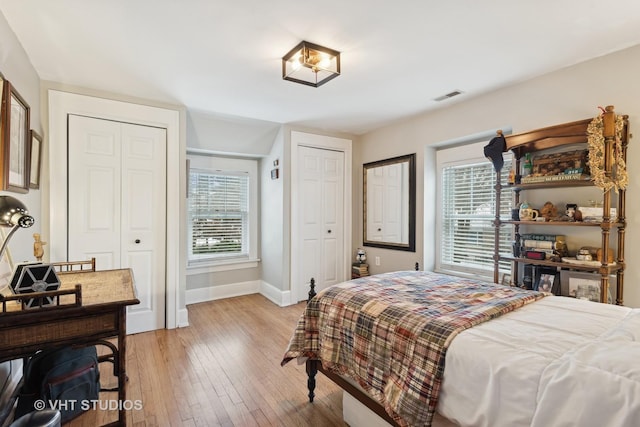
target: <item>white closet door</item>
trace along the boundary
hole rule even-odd
[[[300,191],[300,204],[299,209],[301,221],[301,253],[302,267],[299,271],[301,276],[299,280],[303,283],[314,277],[317,291],[342,281],[341,273],[344,262],[344,222],[343,218],[344,206],[344,152],[305,147],[299,147],[298,156]]]
[[[166,131],[163,129],[71,115],[69,119],[69,252],[68,257],[71,261],[95,257],[97,269],[132,268],[140,305],[128,306],[127,323],[128,334],[161,328],[165,327],[165,277],[166,165]]]
[[[68,260],[82,260],[95,257],[97,267],[102,270],[120,268],[121,250],[120,246],[121,214],[121,177],[122,173],[121,158],[121,123],[71,115],[69,119],[69,151],[68,184],[69,188],[68,203],[69,245]]]

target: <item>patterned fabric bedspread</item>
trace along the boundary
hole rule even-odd
[[[409,271],[382,274],[349,281],[323,290],[309,302],[304,313],[300,318],[281,363],[283,365],[295,358],[301,363],[308,358],[321,360],[324,368],[353,379],[375,399],[381,403],[389,414],[402,426],[430,426],[436,407],[444,366],[446,350],[455,336],[463,330],[511,311],[541,298],[546,294],[429,272]]]

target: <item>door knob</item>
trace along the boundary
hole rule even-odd
[[[330,228],[327,232],[330,234],[332,231]]]
[[[135,239],[135,243],[138,244],[142,241],[139,239]]]

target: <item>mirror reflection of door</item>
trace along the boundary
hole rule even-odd
[[[409,192],[408,167],[408,162],[404,162],[368,169],[367,174],[367,191],[368,209],[367,234],[368,240],[384,242],[408,244],[408,196]]]
[[[415,247],[415,154],[364,164],[364,234],[363,245],[371,246],[413,251]]]

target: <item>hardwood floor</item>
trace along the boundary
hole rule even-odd
[[[346,426],[342,419],[342,393],[337,386],[320,374],[317,378],[316,397],[313,404],[308,403],[305,368],[293,361],[281,368],[280,362],[298,318],[304,308],[304,303],[282,309],[259,294],[197,304],[188,306],[190,327],[171,330],[161,330],[127,336],[128,404],[138,406],[127,413],[127,426],[226,426],[230,427],[263,426],[293,427],[298,426]],[[72,427],[97,425],[117,418],[115,411],[97,411],[87,413],[67,424]],[[116,382],[106,368],[102,371],[102,387],[109,386]],[[115,393],[103,394],[101,400],[108,400],[105,406],[118,398]]]

